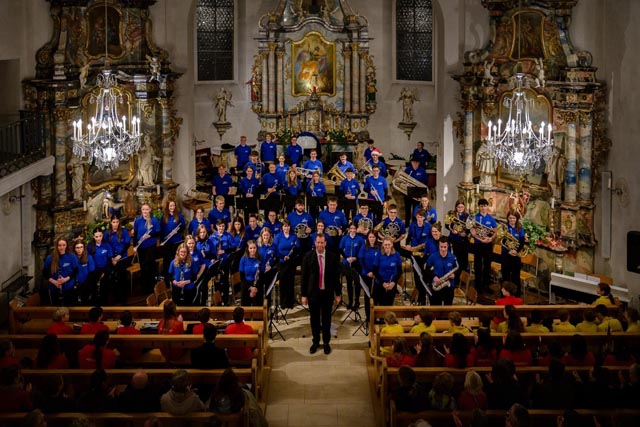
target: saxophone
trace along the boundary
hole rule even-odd
[[[439,277],[440,283],[441,284],[435,284],[435,278],[433,282],[432,280],[432,289],[437,292],[445,288],[446,287],[451,287],[450,278],[458,269],[458,268],[457,264],[456,267],[455,267],[443,275],[444,276]],[[432,269],[433,271],[433,266]]]

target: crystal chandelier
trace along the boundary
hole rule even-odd
[[[86,134],[83,129],[83,123],[81,119],[73,122],[73,154],[80,158],[88,157],[88,164],[94,164],[99,170],[117,168],[120,162],[128,160],[130,156],[138,152],[140,148],[140,119],[133,115],[128,128],[126,116],[119,114],[118,105],[125,109],[129,104],[124,102],[122,91],[118,86],[116,77],[108,67],[108,42],[107,7],[105,2],[105,67],[96,79],[98,94],[91,93],[88,103],[96,105],[95,113],[86,127]]]
[[[548,161],[553,151],[552,126],[541,121],[537,132],[533,129],[529,111],[535,100],[528,98],[523,88],[524,74],[517,72],[515,76],[517,87],[510,96],[505,98],[503,104],[509,111],[508,119],[503,130],[501,118],[497,121],[497,125],[489,121],[488,126],[487,143],[490,152],[494,154],[504,167],[519,175],[525,175],[540,167],[541,160]]]

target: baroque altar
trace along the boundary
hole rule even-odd
[[[577,50],[568,38],[572,9],[578,0],[507,1],[501,0],[483,0],[483,5],[489,10],[491,38],[483,49],[465,52],[463,73],[453,77],[460,83],[461,109],[457,123],[458,134],[462,144],[463,180],[458,186],[459,195],[474,209],[478,199],[483,197],[489,200],[491,210],[497,218],[505,218],[509,209],[515,206],[523,208],[524,219],[547,229],[546,240],[539,242],[537,253],[552,271],[593,273],[596,241],[594,235],[594,193],[610,144],[605,132],[605,86],[597,80],[590,52]],[[549,162],[522,177],[502,167],[487,148],[488,121],[504,118],[509,114],[503,100],[514,91],[514,76],[516,71],[524,73],[529,84],[525,91],[533,101],[531,119],[535,126],[542,120],[553,125],[554,149]]]

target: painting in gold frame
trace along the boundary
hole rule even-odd
[[[106,6],[106,12],[104,3],[98,3],[88,9],[86,14],[87,26],[87,38],[86,53],[89,58],[94,59],[101,57],[105,55],[105,48],[110,58],[121,58],[125,53],[122,41],[122,20],[120,11],[112,6]],[[105,34],[107,39],[105,44]],[[106,25],[105,22],[105,14],[106,16]]]
[[[527,98],[534,100],[529,111],[533,129],[537,133],[539,133],[539,126],[542,121],[549,124],[551,115],[551,105],[547,97],[537,93],[530,89],[523,89]],[[526,181],[531,185],[532,189],[539,190],[548,190],[547,181],[548,175],[546,171],[547,166],[545,161],[541,160],[539,167],[534,170],[533,173],[526,175]],[[519,181],[519,175],[504,167],[499,162],[497,170],[497,181],[507,184],[516,185]],[[504,99],[512,96],[512,91],[505,91],[500,98],[500,111],[499,116],[504,124],[508,119],[509,110],[504,105]]]
[[[513,14],[512,19],[513,36],[510,56],[512,60],[545,58],[544,39],[544,13],[532,10],[524,10]]]
[[[327,40],[319,32],[309,32],[300,40],[292,43],[291,53],[292,67],[292,96],[307,96],[311,94],[315,86],[317,95],[334,96],[336,92],[335,69],[336,56],[335,51],[335,43]]]

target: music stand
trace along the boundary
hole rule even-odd
[[[279,301],[279,292],[275,286],[276,281],[278,277],[278,272],[276,272],[273,279],[270,284],[265,294],[265,298],[268,297],[273,290],[276,289],[270,308],[269,321],[268,328],[269,336],[272,340],[274,336],[273,329],[275,329],[276,333],[281,337],[283,341],[287,341],[286,340],[274,321],[279,322],[279,312],[284,321],[288,326],[288,323],[284,314],[278,303]]]
[[[352,336],[355,336],[359,331],[363,333],[364,336],[369,336],[369,322],[365,319],[359,318],[361,322],[357,329],[353,332]],[[371,290],[363,279],[362,276],[358,275],[360,280],[360,284],[365,294],[365,298],[371,298]],[[375,278],[372,278],[372,288],[374,283]]]

